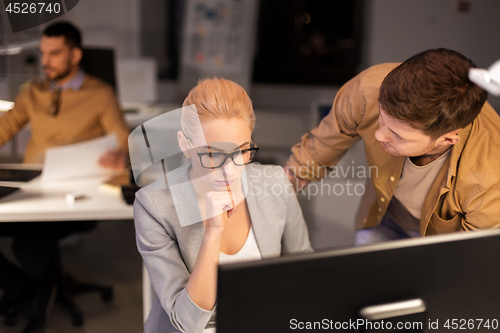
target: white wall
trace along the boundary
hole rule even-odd
[[[101,46],[114,46],[117,57],[135,57],[140,55],[140,0],[81,0],[75,8],[63,16],[61,19],[72,21],[82,29],[84,45]]]
[[[366,9],[365,26],[365,38],[363,48],[363,68],[385,62],[401,62],[413,55],[427,49],[441,47],[452,49],[461,53],[473,60],[478,67],[486,68],[500,58],[500,0],[469,0],[470,8],[469,13],[459,13],[457,0],[365,0]],[[500,97],[490,97],[489,101],[496,109],[500,111]]]

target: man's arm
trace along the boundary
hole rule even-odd
[[[302,186],[306,185],[308,181],[313,181],[318,180],[324,177],[328,171],[328,167],[335,165],[352,145],[360,139],[357,132],[357,127],[363,118],[365,111],[365,97],[362,91],[360,91],[360,85],[363,76],[363,72],[349,81],[340,89],[333,103],[332,109],[329,113],[321,122],[317,128],[302,136],[302,140],[292,148],[292,154],[287,162],[285,169],[291,181],[294,186]]]
[[[500,183],[496,183],[491,186],[485,191],[476,191],[469,194],[469,198],[467,198],[463,208],[465,212],[465,217],[462,221],[462,229],[467,231],[468,230],[493,229],[500,228],[500,221],[498,217],[500,216]]]
[[[22,92],[18,97],[15,102],[14,108],[4,114],[0,114],[0,147],[14,136],[15,136],[20,129],[29,121],[29,116],[24,103],[24,98],[26,98],[26,93]]]

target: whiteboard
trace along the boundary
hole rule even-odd
[[[198,80],[202,78],[211,78],[215,76],[232,80],[238,83],[248,92],[251,78],[254,50],[258,0],[188,0],[186,3],[181,50],[180,87],[180,93],[185,97],[191,88],[195,86]]]

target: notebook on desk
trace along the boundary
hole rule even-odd
[[[37,170],[29,170],[4,168],[0,168],[0,181],[3,182],[27,182],[37,177],[41,174],[41,171]]]

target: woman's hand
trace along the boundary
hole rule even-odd
[[[207,216],[206,220],[205,233],[197,259],[188,282],[186,286],[186,290],[191,299],[200,307],[208,311],[213,309],[216,299],[217,273],[217,268],[219,263],[220,247],[221,239],[228,219],[235,211],[234,200],[228,191],[214,191],[206,193],[206,208]]]
[[[234,200],[229,192],[225,191],[215,191],[206,193],[206,208],[207,212],[206,227],[206,231],[214,231],[218,232],[223,233],[227,222],[229,217],[236,211],[236,207],[232,205],[234,205]]]

